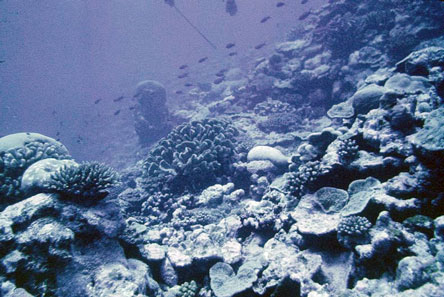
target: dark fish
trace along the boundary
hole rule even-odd
[[[202,63],[208,59],[208,57],[204,57],[200,59],[199,58],[198,63]]]
[[[237,52],[230,52],[229,55],[231,57],[237,55]]]
[[[302,5],[307,3],[309,1],[307,0],[301,0],[301,3]]]
[[[126,97],[123,96],[121,96],[113,100],[113,102],[118,102],[124,99]]]
[[[184,86],[187,87],[191,87],[194,85],[191,83],[185,83]]]
[[[215,74],[216,76],[220,77],[224,77],[224,73],[222,72],[223,73],[219,72]]]
[[[80,144],[82,143],[84,139],[79,135],[76,141],[79,145]]]
[[[184,64],[180,66],[179,69],[183,70],[184,69],[188,68],[188,65]]]
[[[310,9],[309,11],[307,11],[303,13],[299,16],[299,20],[303,20],[307,18],[311,13]]]
[[[183,91],[179,90],[178,90],[174,93],[179,94],[183,94]]]
[[[182,74],[177,76],[177,78],[181,79],[187,77],[188,77],[189,73],[184,73]]]
[[[229,49],[235,46],[235,43],[228,43],[226,46],[227,49]]]
[[[134,110],[135,108],[135,106],[131,106],[130,105],[129,110]]]
[[[283,2],[279,2],[276,4],[276,8],[277,6],[278,8],[283,6],[286,4]]]
[[[122,111],[120,109],[114,112],[115,117],[117,115]]]
[[[58,130],[56,133],[56,136],[59,136],[60,134],[60,132]]]
[[[102,99],[101,98],[96,100],[95,99],[94,104],[98,104]]]
[[[225,11],[231,16],[234,16],[237,12],[237,6],[235,0],[227,0],[226,3]]]
[[[218,84],[222,83],[224,81],[225,77],[220,77],[216,79],[212,82],[217,85]]]
[[[6,61],[2,60],[1,59],[0,63],[4,63]]]
[[[264,47],[266,44],[264,41],[263,43],[261,43],[255,46],[254,48],[257,50],[258,50]]]
[[[270,18],[271,20],[271,16],[267,16],[265,17],[262,19],[261,19],[260,23],[264,23],[268,21]]]

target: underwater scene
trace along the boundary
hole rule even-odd
[[[30,1],[0,0],[0,297],[416,297],[444,297],[444,1],[440,0],[98,0]]]

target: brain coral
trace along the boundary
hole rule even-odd
[[[36,133],[15,133],[0,138],[0,198],[8,197],[8,200],[21,195],[20,188],[20,180],[23,173],[30,165],[40,160],[48,158],[63,159],[71,159],[65,146],[59,142],[49,137]]]
[[[144,182],[145,188],[149,191],[154,191],[166,188],[173,192],[196,191],[212,184],[217,181],[217,178],[224,176],[228,169],[235,155],[235,138],[238,134],[237,130],[226,121],[213,119],[205,119],[201,121],[195,121],[180,125],[174,129],[153,148],[144,162]]]

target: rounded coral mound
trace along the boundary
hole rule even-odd
[[[205,119],[201,121],[194,121],[190,123],[180,125],[174,129],[153,148],[144,162],[144,184],[148,191],[157,191],[164,188],[173,192],[196,191],[212,184],[229,172],[229,167],[232,162],[235,155],[235,137],[239,132],[226,121],[211,119]]]

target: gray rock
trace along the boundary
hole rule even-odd
[[[440,238],[443,239],[444,239],[444,215],[438,217],[434,220],[435,230],[435,236]]]
[[[355,113],[354,109],[352,105],[349,101],[346,101],[333,105],[327,112],[328,117],[333,118],[331,119],[338,118],[340,119],[345,118],[343,119],[351,118],[353,117]]]
[[[398,71],[406,73],[410,75],[418,75],[427,76],[431,68],[435,66],[442,65],[444,64],[444,48],[432,46],[411,53],[405,58],[397,63],[396,67]]]
[[[426,119],[424,127],[414,134],[409,137],[410,141],[415,145],[420,148],[426,151],[430,151],[435,152],[444,150],[444,106],[438,109],[431,112]]]
[[[429,278],[425,270],[426,266],[420,258],[415,256],[412,256],[403,258],[399,263],[396,273],[396,284],[399,290],[414,289],[419,287],[425,283],[429,280]]]
[[[432,86],[430,82],[426,78],[417,76],[410,76],[406,74],[402,73],[397,73],[387,80],[384,86],[387,90],[391,90],[400,94],[409,93],[415,94],[420,93],[427,93]]]
[[[372,109],[378,108],[379,104],[379,100],[385,92],[385,88],[375,84],[371,84],[359,90],[353,95],[351,99],[352,105],[356,114],[364,114],[368,113]]]
[[[141,297],[146,296],[148,284],[149,284],[149,269],[147,265],[135,259],[130,259],[126,265],[117,262],[103,265],[97,268],[92,277],[92,281],[88,286],[86,296],[91,297],[95,296],[118,297],[124,296],[133,297]]]
[[[169,286],[174,286],[178,284],[178,276],[172,264],[168,258],[165,258],[160,267],[160,271],[161,277],[163,282]]]
[[[158,261],[162,261],[165,257],[165,247],[157,244],[155,243],[151,243],[153,244],[147,244],[140,246],[139,247],[139,251],[144,260],[149,261],[147,262],[153,261],[157,262]]]

